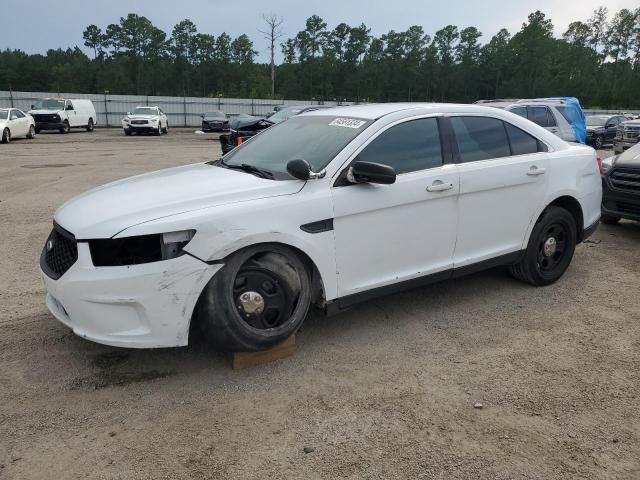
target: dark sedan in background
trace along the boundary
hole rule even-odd
[[[205,132],[212,131],[225,131],[229,130],[229,121],[225,113],[221,111],[210,111],[212,112],[207,112],[201,116],[202,120],[201,130]]]
[[[229,152],[249,138],[277,123],[281,123],[287,119],[305,112],[323,109],[332,107],[319,105],[301,105],[282,108],[275,113],[271,114],[268,118],[264,118],[246,115],[241,115],[230,122],[230,133],[227,135],[221,135],[220,139],[223,155]]]
[[[586,126],[587,130],[586,143],[597,149],[601,149],[603,145],[612,143],[615,136],[618,125],[627,119],[621,115],[591,115],[586,117]]]

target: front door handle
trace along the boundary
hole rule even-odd
[[[544,168],[539,168],[535,166],[532,166],[527,173],[528,176],[534,176],[543,175],[546,171],[546,169]]]
[[[436,180],[433,184],[427,187],[426,190],[429,192],[440,192],[452,189],[454,184],[450,183],[444,183],[440,180]]]

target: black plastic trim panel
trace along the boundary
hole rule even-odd
[[[302,225],[300,227],[301,230],[307,233],[315,234],[334,230],[333,229],[333,218],[329,218],[331,219],[326,219]]]
[[[325,307],[325,312],[327,316],[335,315],[349,308],[354,305],[368,301],[380,297],[389,295],[411,289],[421,287],[446,280],[458,278],[462,276],[500,266],[510,265],[519,261],[525,253],[525,249],[465,266],[431,274],[405,281],[353,294],[338,298],[327,303]]]

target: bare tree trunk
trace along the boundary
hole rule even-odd
[[[265,31],[259,30],[258,31],[263,34],[265,39],[269,42],[271,77],[271,98],[275,98],[275,50],[276,42],[282,35],[281,26],[283,22],[282,18],[273,13],[267,15],[263,14],[262,18],[268,27]]]

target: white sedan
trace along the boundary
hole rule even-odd
[[[152,133],[159,135],[168,133],[168,122],[166,114],[157,106],[140,106],[135,109],[133,113],[129,113],[123,118],[122,122],[123,130],[126,135],[130,135],[133,133]]]
[[[32,116],[24,113],[22,110],[15,108],[0,108],[0,123],[1,143],[8,143],[13,139],[23,137],[31,139],[35,137],[35,122]]]
[[[593,148],[568,143],[527,119],[505,111],[474,105],[430,104],[378,104],[319,110],[299,115],[263,131],[218,160],[149,173],[102,186],[65,203],[55,214],[53,229],[43,248],[40,264],[47,292],[46,303],[53,315],[84,338],[108,345],[151,348],[187,345],[192,325],[197,325],[215,347],[237,352],[268,349],[296,332],[313,304],[332,314],[382,295],[504,264],[515,278],[540,287],[557,281],[571,264],[576,244],[588,237],[598,226],[602,193],[599,165]]]

